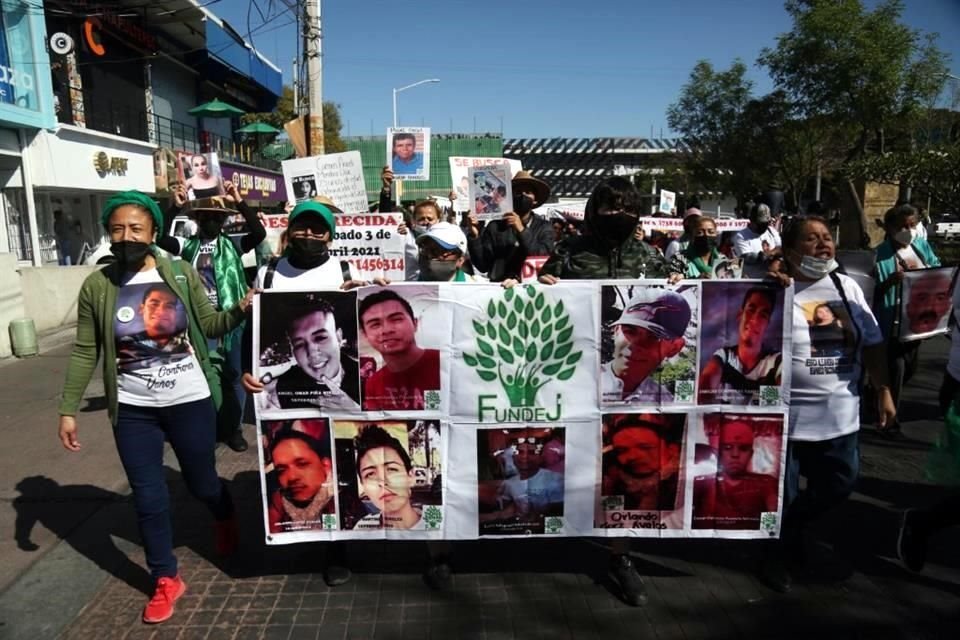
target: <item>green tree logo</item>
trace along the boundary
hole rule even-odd
[[[511,407],[529,407],[534,405],[537,391],[552,379],[567,381],[573,376],[583,351],[573,352],[573,325],[561,299],[553,305],[547,301],[543,293],[531,285],[503,290],[503,299],[498,301],[491,299],[487,306],[485,318],[473,320],[477,351],[463,354],[464,361],[486,382],[499,381],[508,397]]]

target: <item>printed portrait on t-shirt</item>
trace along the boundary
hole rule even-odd
[[[479,536],[528,535],[563,532],[565,468],[565,428],[529,425],[510,428],[481,429],[477,433],[477,447]]]
[[[810,354],[812,358],[853,358],[855,343],[855,337],[852,327],[852,321],[842,300],[820,300],[807,302],[800,304],[809,327],[810,345]]]
[[[177,363],[189,358],[192,354],[187,335],[187,313],[183,304],[169,286],[162,282],[126,284],[119,289],[114,320],[114,328],[117,347],[117,365],[121,374],[134,374],[156,387],[168,387],[177,380]],[[195,366],[191,359],[190,366]]]
[[[359,292],[358,318],[360,333],[359,349],[363,382],[362,395],[362,408],[366,411],[406,411],[439,410],[441,395],[441,355],[445,335],[449,336],[439,312],[438,286],[410,284],[385,287],[365,287]]]

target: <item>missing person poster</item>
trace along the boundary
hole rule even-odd
[[[692,523],[693,529],[760,531],[772,533],[778,529],[782,484],[781,480],[787,441],[784,416],[779,414],[706,413],[701,415],[695,433],[695,437],[691,439],[694,469]]]
[[[267,290],[255,297],[254,334],[254,376],[265,385],[264,391],[255,396],[258,415],[282,416],[287,411],[313,408],[344,412],[354,412],[360,409],[360,384],[357,345],[357,308],[355,291],[296,292]]]
[[[359,150],[340,153],[336,153],[286,160],[281,163],[288,199],[298,203],[320,196],[327,196],[341,211],[357,213],[369,211],[369,206],[363,174],[363,166]]]
[[[186,188],[188,200],[194,200],[225,195],[224,181],[217,153],[178,153],[177,159],[179,180]]]
[[[696,284],[667,285],[642,282],[601,285],[600,377],[601,399],[604,406],[627,405],[645,405],[660,406],[694,404],[697,363],[700,289]]]
[[[360,214],[337,214],[336,219],[336,230],[334,236],[334,242],[328,251],[331,257],[350,264],[355,279],[372,282],[375,278],[384,278],[390,281],[402,282],[405,278],[404,237],[397,233],[397,228],[404,221],[400,213],[362,213]]]
[[[452,189],[456,194],[456,200],[453,208],[458,212],[464,212],[472,210],[470,196],[470,179],[468,175],[470,168],[500,165],[508,165],[511,178],[522,170],[522,162],[518,160],[502,158],[465,157],[455,156],[450,156],[449,161],[452,184]]]
[[[395,180],[430,180],[430,128],[420,127],[387,128],[386,151]]]
[[[702,282],[703,325],[700,331],[701,349],[699,359],[698,404],[779,406],[783,404],[785,370],[789,372],[789,354],[784,366],[784,337],[793,320],[791,314],[785,312],[785,291],[782,287],[761,281],[731,280],[707,281]]]
[[[470,167],[468,171],[470,208],[476,214],[480,220],[493,220],[502,218],[504,214],[513,210],[512,178],[509,166],[501,164],[478,167]]]
[[[558,534],[563,532],[565,469],[564,427],[528,425],[508,428],[483,429],[477,433],[478,505],[478,532],[480,536],[487,536]]]
[[[902,342],[920,340],[934,336],[946,334],[949,330],[949,322],[953,305],[953,292],[956,281],[957,267],[937,267],[903,272],[899,328],[899,337]]]
[[[423,420],[363,422],[335,420],[334,431],[340,529],[350,531],[396,532],[401,531],[436,532],[441,530],[443,522],[443,462],[441,450],[441,426],[439,422]]]
[[[468,539],[554,536],[707,537],[764,538],[779,536],[789,393],[779,393],[775,404],[749,376],[774,351],[791,352],[790,324],[782,322],[783,308],[793,308],[791,289],[768,290],[763,281],[645,281],[563,282],[553,286],[414,282],[341,291],[267,291],[256,297],[253,322],[254,375],[264,386],[254,397],[258,417],[264,518],[269,544],[342,539]],[[743,370],[724,365],[718,387],[709,379],[711,357],[729,347],[729,362],[744,362]],[[133,317],[127,334],[145,332]],[[137,313],[132,301],[124,318]]]

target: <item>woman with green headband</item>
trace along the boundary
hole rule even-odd
[[[220,393],[215,370],[210,366],[206,338],[223,335],[241,323],[252,301],[252,291],[231,307],[217,313],[210,304],[197,271],[183,261],[172,262],[153,243],[164,221],[157,203],[141,192],[128,191],[114,195],[104,206],[101,221],[110,238],[115,262],[87,277],[79,293],[77,337],[68,367],[60,410],[59,437],[67,451],[80,451],[76,413],[98,359],[103,358],[103,382],[118,452],[130,483],[149,570],[155,581],[155,591],[142,614],[145,623],[158,623],[168,619],[186,586],[179,576],[174,554],[169,501],[163,463],[164,441],[168,439],[177,456],[189,491],[206,504],[214,516],[217,551],[229,555],[237,546],[237,528],[233,502],[216,473],[214,453],[217,397]]]

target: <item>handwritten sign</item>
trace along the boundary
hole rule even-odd
[[[329,197],[342,211],[367,211],[369,206],[363,175],[360,151],[345,152],[283,161],[282,168],[287,192],[297,203],[322,195]]]

